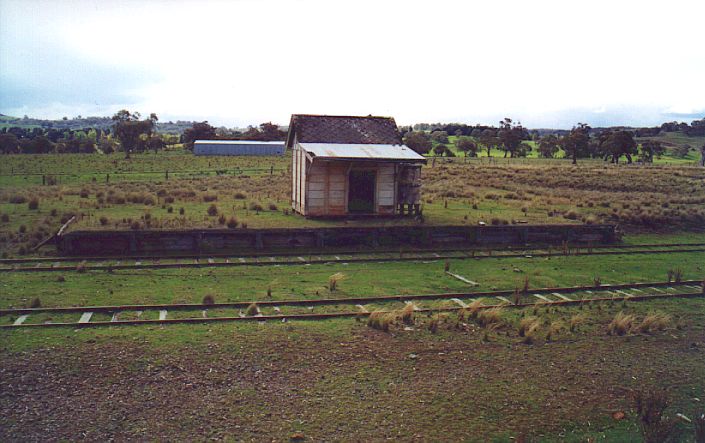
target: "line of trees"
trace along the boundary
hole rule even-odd
[[[590,158],[598,158],[617,164],[623,156],[628,163],[632,163],[638,154],[640,161],[649,163],[666,152],[666,146],[659,140],[646,140],[639,145],[635,139],[638,132],[619,128],[602,128],[594,129],[584,123],[579,123],[570,130],[558,134],[547,133],[542,136],[528,131],[519,123],[515,123],[508,117],[499,122],[498,127],[472,127],[456,128],[455,150],[471,157],[477,156],[479,152],[486,150],[487,156],[491,158],[493,150],[503,151],[505,157],[526,157],[533,147],[528,141],[534,140],[539,157],[546,158],[555,158],[561,152],[575,164],[579,159]],[[432,131],[419,130],[426,125],[414,125],[414,127],[402,127],[404,144],[421,154],[427,154],[431,152],[438,156],[456,156],[448,146],[449,142],[448,132],[439,125]],[[687,145],[674,148],[673,155],[686,157],[691,148]],[[699,127],[699,121],[695,121],[692,126]],[[460,125],[454,125],[445,128],[452,128]],[[705,153],[705,144],[701,150]]]

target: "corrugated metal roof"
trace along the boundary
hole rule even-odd
[[[237,145],[241,144],[246,145],[277,145],[284,146],[285,142],[283,141],[263,141],[241,140],[195,140],[193,144],[214,144]]]
[[[376,159],[397,160],[417,162],[421,161],[426,162],[425,158],[408,147],[404,145],[380,144],[345,144],[323,143],[298,143],[304,150],[318,158],[360,159]]]

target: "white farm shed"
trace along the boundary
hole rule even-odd
[[[310,115],[292,115],[287,140],[287,147],[292,148],[292,208],[304,216],[342,216],[358,214],[373,215],[391,215],[418,212],[420,204],[420,167],[426,162],[425,158],[403,144],[394,119],[389,117],[365,117]]]
[[[283,155],[285,152],[285,142],[281,141],[262,141],[240,140],[195,140],[193,151],[194,155],[227,156],[264,156]]]

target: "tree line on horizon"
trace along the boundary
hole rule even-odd
[[[680,132],[688,136],[705,136],[705,118],[688,123],[668,122],[656,127],[638,128],[613,127],[609,128],[592,128],[581,122],[570,130],[530,130],[506,117],[497,126],[477,125],[472,126],[460,123],[420,123],[399,128],[405,144],[421,154],[432,153],[441,156],[455,156],[455,152],[449,148],[451,134],[456,137],[454,143],[457,151],[467,156],[476,156],[485,150],[490,157],[493,150],[503,151],[505,157],[524,157],[535,148],[541,158],[554,158],[562,151],[573,163],[582,158],[602,158],[617,163],[622,156],[631,164],[634,156],[640,155],[640,161],[651,162],[666,151],[666,147],[659,140],[647,140],[638,145],[634,137],[654,137],[664,132]],[[242,130],[211,126],[207,121],[193,122],[180,135],[160,132],[158,118],[154,113],[143,119],[139,112],[120,110],[110,118],[111,126],[64,129],[46,126],[29,128],[16,126],[0,128],[0,153],[103,153],[124,152],[127,158],[133,152],[158,151],[181,142],[186,149],[192,149],[194,141],[200,139],[275,141],[285,140],[287,133],[278,125],[268,122]],[[673,151],[676,156],[685,157],[689,151],[689,146],[680,146]]]
[[[634,156],[639,155],[641,161],[649,163],[666,152],[666,147],[660,140],[645,140],[640,144],[636,142],[635,137],[656,137],[662,132],[681,132],[689,136],[705,136],[705,118],[693,121],[690,125],[675,122],[665,123],[659,127],[631,129],[622,127],[606,128],[592,128],[584,123],[579,123],[570,130],[547,132],[542,135],[536,130],[530,131],[519,123],[515,123],[509,118],[504,118],[497,127],[480,125],[472,126],[457,123],[445,124],[419,124],[401,128],[405,144],[420,154],[432,153],[438,156],[455,156],[455,152],[448,147],[450,133],[456,137],[454,142],[457,151],[467,156],[476,157],[480,151],[486,150],[487,156],[491,158],[493,149],[503,151],[505,157],[526,157],[534,148],[528,141],[533,141],[541,158],[555,158],[561,150],[575,164],[579,158],[600,158],[617,164],[622,156],[628,163],[632,163]],[[686,157],[691,148],[688,144],[674,148],[674,155],[678,157]],[[705,160],[705,143],[700,150]]]
[[[140,113],[121,110],[111,117],[112,125],[108,127],[96,128],[88,127],[80,129],[60,129],[52,127],[0,127],[0,153],[6,154],[95,153],[111,154],[120,151],[128,158],[132,152],[158,151],[182,142],[187,149],[192,149],[194,140],[203,139],[275,141],[286,139],[286,132],[270,122],[263,123],[256,127],[251,126],[243,131],[225,128],[215,128],[207,122],[195,122],[181,134],[158,133],[158,116],[152,112],[148,118],[143,119]]]

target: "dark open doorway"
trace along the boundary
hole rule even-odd
[[[352,170],[349,174],[348,213],[374,213],[375,191],[376,175],[374,171],[356,171]]]

